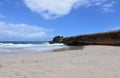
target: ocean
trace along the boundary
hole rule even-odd
[[[66,47],[68,47],[63,44],[49,44],[48,41],[0,41],[0,55],[11,55],[26,54],[40,53],[44,53],[53,52],[54,50],[61,49]]]

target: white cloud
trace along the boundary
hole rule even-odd
[[[110,4],[106,3],[110,0],[24,0],[25,5],[29,8],[34,12],[38,13],[43,17],[47,19],[55,18],[63,16],[69,14],[71,10],[76,8],[83,7],[98,6],[100,6],[105,5],[103,6],[107,8],[105,9],[104,7],[103,11],[104,10],[108,9],[112,6],[111,2]]]
[[[113,12],[114,10],[113,11],[114,4],[117,2],[114,1],[112,1],[103,5],[102,6],[103,12]]]
[[[0,40],[39,40],[47,38],[49,38],[51,34],[49,34],[53,31],[52,30],[43,28],[35,25],[20,24],[9,24],[4,22],[0,22]]]

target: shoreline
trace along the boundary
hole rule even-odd
[[[54,48],[54,49],[51,48],[51,49],[48,50],[38,50],[38,51],[32,49],[21,50],[19,49],[18,50],[16,49],[16,50],[8,50],[8,51],[4,51],[4,50],[3,51],[0,51],[0,52],[2,52],[2,53],[0,53],[0,57],[1,55],[13,55],[14,56],[14,55],[31,55],[31,54],[52,53],[52,52],[71,51],[71,50],[82,50],[84,48],[84,46],[66,46],[66,45],[61,46],[61,48]],[[4,52],[3,51],[4,51]]]
[[[62,51],[54,52],[42,53],[30,55],[11,55],[13,56],[7,55],[0,55],[0,78],[57,78],[55,77],[60,78],[120,78],[120,61],[119,63],[120,55],[120,47],[118,46],[108,46],[90,45],[88,46],[84,46],[84,48],[83,49]]]

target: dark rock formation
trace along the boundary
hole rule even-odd
[[[53,43],[63,43],[67,45],[79,46],[80,45],[111,45],[120,46],[120,30],[116,31],[114,31],[101,33],[91,34],[85,35],[81,35],[77,36],[67,37],[63,38],[62,36],[56,36],[51,42],[50,40],[51,45]]]
[[[111,45],[120,46],[120,30],[116,31],[114,31],[102,33],[90,34],[86,35],[82,35],[70,37],[63,38],[62,43],[66,44],[67,45],[72,45],[76,46],[83,45]]]
[[[55,37],[54,37],[52,41],[48,42],[51,44],[58,43],[62,43],[63,39],[63,36],[57,36]]]

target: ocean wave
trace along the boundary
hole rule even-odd
[[[7,43],[0,43],[0,47],[25,47],[32,46],[32,44],[19,44]]]
[[[53,44],[46,43],[42,44],[29,44],[31,43],[27,44],[20,44],[8,43],[0,43],[0,46],[32,46],[39,45],[44,46],[42,45],[49,46],[60,46],[65,44],[57,44],[59,43]]]
[[[31,43],[27,44],[21,44],[7,43],[0,43],[0,51],[11,50],[24,50],[22,49],[27,50],[31,50],[38,51],[49,50],[53,49],[62,48],[64,47],[64,44],[51,44],[47,43],[41,44],[29,44]]]

